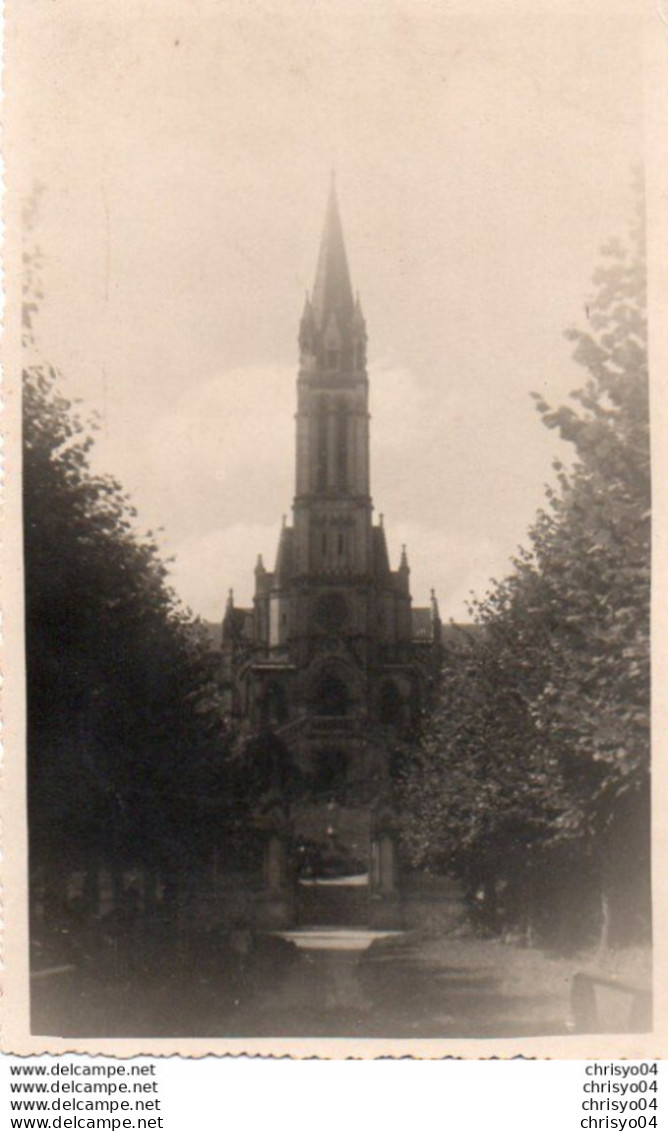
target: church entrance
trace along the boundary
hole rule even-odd
[[[314,793],[326,803],[332,802],[341,803],[344,799],[348,781],[349,757],[344,750],[333,748],[326,748],[317,752],[314,779]]]
[[[348,876],[337,879],[323,877],[298,880],[296,918],[298,926],[368,926],[370,918],[369,911],[369,882],[368,873],[357,876]]]
[[[351,808],[338,803],[330,790],[327,801],[301,806],[294,816],[294,857],[296,873],[296,919],[300,926],[331,926],[335,925],[366,926],[369,920],[369,849],[370,827],[368,810]],[[332,751],[322,751],[322,759],[334,768],[337,764]]]
[[[265,843],[265,898],[261,917],[265,925],[307,928],[354,927],[395,928],[401,925],[401,908],[397,869],[396,836],[386,813],[365,806],[355,807],[314,801],[298,803],[283,811],[282,821],[270,830]]]

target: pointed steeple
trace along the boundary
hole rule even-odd
[[[320,331],[331,321],[332,315],[336,316],[341,331],[349,323],[354,311],[354,302],[339,211],[334,174],[332,173],[325,223],[321,243],[311,303],[316,325]]]
[[[279,584],[286,584],[291,578],[293,573],[294,559],[294,547],[293,530],[287,526],[287,516],[282,515],[282,526],[274,571],[274,583]]]
[[[305,298],[305,302],[300,325],[299,336],[299,342],[300,346],[303,350],[312,348],[314,340],[315,324],[313,310],[310,298],[307,292]]]
[[[257,562],[255,568],[255,597],[266,592],[270,586],[271,582],[271,576],[267,571],[263,559],[262,554],[258,554]]]
[[[430,599],[431,621],[432,631],[432,643],[440,645],[442,638],[442,624],[435,589],[432,588]]]
[[[406,544],[402,544],[400,562],[398,570],[398,581],[401,592],[408,596],[410,595],[410,569],[408,561],[407,549]]]
[[[235,610],[233,589],[229,588],[222,625],[222,633],[223,645],[235,639]]]
[[[362,311],[359,293],[356,294],[353,316],[353,328],[357,331],[357,335],[366,337],[366,323]]]

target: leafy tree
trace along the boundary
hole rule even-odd
[[[25,367],[23,376],[24,448],[23,466],[29,792],[31,863],[51,870],[55,884],[71,866],[103,859],[118,866],[129,861],[178,869],[207,847],[207,830],[218,818],[238,812],[240,793],[231,781],[231,735],[224,716],[218,656],[211,649],[202,628],[182,609],[166,581],[166,570],[152,536],[137,534],[134,508],[114,477],[97,474],[90,465],[91,434],[60,390],[58,373],[39,359],[32,324],[40,300],[38,253],[26,254],[26,300],[24,306]]]
[[[201,632],[180,607],[165,582],[166,571],[151,537],[141,539],[134,530],[134,513],[120,487],[111,477],[93,474],[87,459],[91,441],[58,389],[55,373],[33,366],[24,373],[24,478],[26,625],[29,741],[35,841],[53,835],[72,847],[80,836],[88,847],[95,840],[104,845],[112,827],[129,847],[150,849],[151,840],[164,840],[168,805],[186,804],[210,760],[220,759],[226,737],[216,673],[216,656],[208,650]]]
[[[472,605],[484,635],[466,655],[445,668],[440,702],[406,786],[410,812],[406,841],[413,858],[425,862],[444,858],[463,875],[486,869],[492,883],[515,887],[518,861],[542,858],[542,876],[559,861],[577,860],[595,876],[602,894],[603,940],[622,941],[643,931],[649,921],[649,639],[650,483],[643,226],[640,214],[631,234],[630,250],[615,242],[602,250],[605,262],[594,277],[597,292],[588,309],[588,329],[567,332],[576,345],[574,359],[589,371],[586,386],[572,395],[575,404],[554,409],[536,397],[543,422],[575,446],[575,460],[569,468],[557,462],[558,482],[529,534],[529,549],[517,556],[513,574]],[[535,884],[525,866],[523,899],[536,903]]]
[[[553,498],[552,522],[544,516],[533,536],[538,566],[553,591],[561,587],[573,636],[570,657],[577,666],[571,684],[579,690],[575,703],[547,688],[546,703],[552,725],[562,728],[570,743],[604,766],[602,787],[585,819],[605,825],[610,805],[628,789],[643,791],[649,768],[649,709],[650,517],[651,495],[643,226],[640,219],[634,231],[634,254],[615,243],[603,249],[608,261],[595,277],[599,290],[590,307],[590,331],[571,330],[569,335],[576,343],[575,360],[590,371],[586,387],[574,395],[581,411],[566,406],[553,411],[539,397],[538,406],[548,427],[555,428],[576,447],[576,464],[569,474],[559,467],[561,494]]]
[[[598,290],[589,307],[589,329],[568,332],[576,346],[574,359],[588,371],[587,385],[574,396],[578,406],[552,410],[538,397],[542,420],[574,445],[577,459],[570,473],[560,467],[560,493],[554,497],[550,519],[543,517],[534,535],[535,557],[550,601],[560,600],[566,645],[554,678],[547,682],[538,705],[540,716],[563,760],[570,789],[571,809],[562,822],[566,833],[585,838],[598,858],[603,888],[603,925],[612,927],[612,937],[622,937],[621,924],[628,928],[649,920],[650,620],[651,494],[644,227],[640,208],[628,248],[615,241],[602,250],[606,261],[593,278]]]

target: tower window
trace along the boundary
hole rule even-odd
[[[327,417],[324,405],[320,405],[317,418],[316,445],[316,489],[320,491],[325,490],[327,479]]]
[[[326,349],[326,367],[329,369],[337,369],[339,364],[339,351],[335,349]]]
[[[327,533],[323,530],[321,542],[321,547],[323,556],[326,556],[327,552]]]
[[[336,471],[337,485],[341,488],[345,488],[347,481],[348,455],[347,446],[347,418],[342,407],[337,414],[336,423]]]
[[[345,536],[343,532],[339,532],[337,539],[337,547],[339,556],[343,555],[345,550]]]

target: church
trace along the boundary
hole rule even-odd
[[[251,733],[273,733],[302,781],[309,804],[302,804],[296,818],[303,835],[318,839],[335,803],[339,815],[358,813],[347,825],[358,853],[364,855],[364,819],[390,790],[393,742],[412,731],[427,701],[440,656],[441,624],[435,593],[429,607],[412,607],[408,557],[404,546],[397,569],[391,567],[382,516],[375,522],[370,483],[370,428],[366,325],[360,302],[352,290],[335,184],[332,179],[312,294],[307,296],[299,328],[299,363],[296,404],[296,481],[291,524],[284,519],[273,569],[257,558],[253,608],[237,608],[230,592],[222,628],[223,661],[232,717]]]

